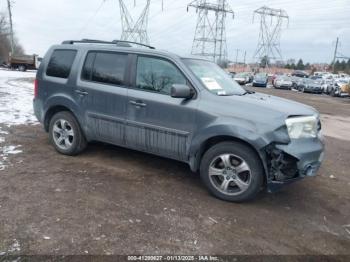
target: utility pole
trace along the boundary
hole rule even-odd
[[[194,0],[187,5],[187,10],[191,7],[195,8],[198,13],[197,23],[192,48],[191,54],[205,57],[215,62],[222,62],[227,60],[226,31],[226,17],[227,13],[231,13],[234,18],[234,12],[227,3],[227,0]]]
[[[260,18],[260,29],[258,45],[255,53],[254,58],[260,61],[265,58],[266,67],[268,65],[268,61],[275,60],[277,59],[282,60],[282,56],[280,48],[280,41],[282,26],[284,19],[289,23],[289,17],[285,11],[281,9],[275,9],[264,6],[254,11],[253,18],[253,23],[255,15],[258,15]]]
[[[236,56],[235,63],[237,66],[238,62],[238,55],[240,50],[238,49],[236,49]]]
[[[334,74],[335,68],[335,62],[337,57],[337,53],[339,41],[339,37],[337,37],[335,48],[334,52],[333,63],[332,61],[333,72]]]
[[[11,40],[10,38],[11,44],[11,55],[13,55],[14,51],[14,43],[13,28],[12,17],[11,4],[10,0],[7,0],[8,8],[9,17],[10,25],[10,36]]]

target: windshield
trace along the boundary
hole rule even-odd
[[[261,79],[262,78],[266,78],[267,76],[267,75],[263,73],[258,73],[260,74],[256,74],[255,77],[256,78],[260,78]]]
[[[247,74],[245,73],[238,73],[234,76],[238,78],[243,78],[247,77]]]
[[[184,62],[190,69],[194,74],[203,84],[207,90],[214,94],[222,96],[227,95],[242,95],[247,92],[238,84],[223,70],[219,66],[212,62],[203,60],[195,59],[183,59]]]

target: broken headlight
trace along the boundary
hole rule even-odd
[[[307,116],[303,117],[292,117],[285,120],[286,124],[288,131],[288,132],[290,139],[309,138],[315,138],[317,135],[317,117],[315,116]]]

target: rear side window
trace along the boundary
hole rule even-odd
[[[77,51],[75,50],[54,50],[47,67],[46,75],[49,76],[61,78],[68,78],[68,77],[70,73],[73,62],[76,56]]]
[[[124,85],[125,81],[124,78],[127,60],[127,54],[123,54],[107,52],[89,52],[86,58],[82,71],[82,79],[106,84],[120,85]]]

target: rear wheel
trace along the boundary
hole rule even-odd
[[[75,155],[79,153],[85,149],[87,145],[87,142],[84,135],[81,130],[79,124],[75,118],[71,113],[66,111],[61,111],[63,112],[56,113],[52,118],[50,122],[49,131],[50,140],[53,145],[57,151],[63,154],[68,155]]]
[[[210,148],[204,155],[201,161],[200,172],[201,178],[209,191],[215,196],[223,200],[235,202],[240,202],[249,200],[255,197],[263,185],[264,170],[259,158],[253,149],[241,143],[235,142],[221,142]]]

